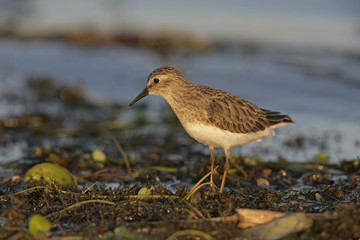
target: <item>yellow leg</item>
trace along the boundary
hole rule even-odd
[[[214,156],[213,152],[214,148],[215,147],[209,146],[210,152],[210,158],[211,168],[210,181],[210,185],[213,191],[215,191],[216,190],[214,186],[216,185],[213,182],[213,175],[214,165],[215,159],[214,161]]]
[[[210,153],[210,157],[211,169],[210,182],[213,183],[213,176],[214,162],[214,160],[215,162],[213,153],[214,147],[210,146],[209,145]]]
[[[224,167],[224,172],[222,182],[221,181],[220,193],[223,193],[223,189],[225,184],[226,178],[230,167],[229,162],[229,157],[230,153],[229,149],[224,149],[224,152],[226,157],[226,161]]]

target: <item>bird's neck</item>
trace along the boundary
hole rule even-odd
[[[182,83],[182,84],[178,86],[174,86],[170,89],[167,92],[164,96],[162,96],[173,108],[177,106],[178,104],[187,100],[189,95],[190,93],[191,95],[192,88],[194,84],[193,84],[189,82]]]
[[[199,105],[201,105],[201,102],[202,98],[198,91],[194,91],[197,85],[188,82],[188,84],[180,86],[175,90],[168,93],[166,97],[164,97],[165,99],[169,104],[183,125],[186,119],[183,119],[184,116],[188,116],[192,114],[198,114],[197,110],[200,110]]]

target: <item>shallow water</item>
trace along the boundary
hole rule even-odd
[[[24,81],[31,76],[48,76],[61,83],[69,85],[83,84],[89,97],[98,103],[117,102],[122,103],[126,106],[145,86],[147,76],[153,69],[163,65],[173,65],[180,69],[189,81],[225,90],[248,100],[263,108],[279,111],[291,115],[296,124],[278,130],[275,137],[266,139],[261,143],[251,143],[243,147],[231,149],[233,154],[244,154],[261,157],[266,160],[276,159],[279,154],[295,161],[310,160],[316,152],[325,152],[329,154],[332,162],[337,162],[345,158],[355,158],[360,156],[359,138],[360,128],[360,79],[359,56],[338,52],[326,52],[313,49],[295,49],[260,47],[254,52],[246,52],[244,48],[236,46],[221,47],[207,53],[173,54],[165,60],[154,51],[121,46],[95,47],[84,47],[61,42],[26,42],[14,40],[1,40],[0,45],[0,118],[22,115],[25,110],[21,105],[13,105],[3,99],[4,94],[9,92],[26,94]],[[162,116],[166,102],[158,97],[150,96],[140,101],[151,105],[146,116],[156,123]],[[0,162],[4,159],[18,159],[20,151],[27,148],[20,142],[11,147],[0,147]],[[293,139],[297,136],[304,136],[306,140],[303,148],[294,149],[283,147],[284,141]],[[125,107],[119,119],[123,122],[132,121],[136,105],[131,108]],[[157,133],[163,131],[163,126],[159,125],[151,130]],[[194,142],[194,147],[207,152],[207,148]]]

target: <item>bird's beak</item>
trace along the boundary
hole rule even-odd
[[[144,97],[148,95],[149,95],[149,93],[147,89],[148,88],[145,88],[130,104],[129,106],[131,106]]]

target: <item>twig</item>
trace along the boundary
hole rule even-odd
[[[81,236],[64,236],[60,237],[52,237],[51,240],[81,240],[84,238]]]
[[[106,175],[106,177],[117,178],[119,178],[123,180],[127,180],[131,179],[131,176],[127,176],[119,175],[119,174],[116,170],[112,169],[101,169],[99,170],[89,174],[84,175],[80,177],[77,177],[77,179],[86,179],[92,177],[96,177],[96,178],[100,176],[105,176],[104,172],[105,173],[109,172],[114,174],[110,175]]]
[[[245,172],[242,166],[240,166],[234,162],[232,164],[237,170],[241,172],[241,173],[246,179],[248,176],[246,172]]]
[[[195,216],[195,214],[188,209],[188,212],[193,215],[194,217],[199,218],[199,217],[203,219],[205,219],[205,217],[200,211],[190,204],[186,202],[185,204],[195,212],[198,216]]]
[[[190,230],[181,230],[174,233],[169,236],[166,240],[177,240],[178,238],[179,237],[187,235],[197,236],[202,238],[206,240],[213,240],[213,238],[208,234],[204,232],[196,230],[192,230],[188,229]]]
[[[13,193],[0,196],[0,201],[3,198],[9,197],[25,193],[31,192],[35,190],[43,189],[46,187],[42,186],[34,186],[36,187],[32,187],[18,192]]]
[[[83,194],[84,194],[88,191],[95,185],[99,182],[94,182],[91,186],[81,192]]]
[[[59,211],[55,212],[52,213],[45,216],[47,218],[49,218],[53,216],[64,212],[68,210],[85,204],[92,203],[99,203],[111,205],[115,205],[115,203],[113,202],[102,200],[87,200],[69,206]]]
[[[105,131],[109,136],[113,142],[114,142],[122,156],[125,162],[125,163],[127,170],[128,175],[132,174],[131,173],[131,169],[130,164],[125,152],[122,147],[117,140],[111,133],[112,132],[106,131]]]
[[[162,198],[175,199],[179,198],[178,196],[166,195],[129,195],[127,196],[123,196],[123,198],[127,198],[142,199],[155,199]]]

